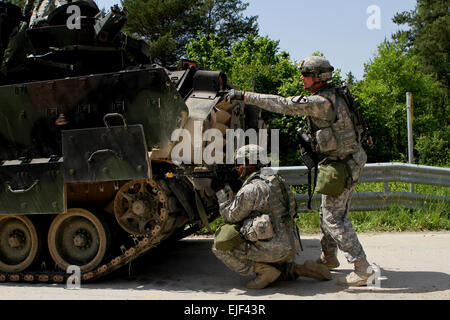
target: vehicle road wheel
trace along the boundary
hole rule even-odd
[[[53,221],[50,226],[48,236],[48,245],[50,253],[54,261],[61,269],[66,270],[71,265],[76,265],[80,267],[81,272],[86,272],[92,270],[99,265],[107,254],[110,243],[109,229],[104,221],[88,210],[79,208],[70,208],[67,213],[58,215]]]
[[[19,272],[24,270],[35,262],[40,251],[40,241],[35,227],[29,218],[25,216],[0,216],[0,271],[7,272]]]

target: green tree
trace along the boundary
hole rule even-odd
[[[252,34],[257,35],[258,31],[257,16],[245,17],[243,13],[249,5],[248,3],[243,3],[242,0],[201,0],[195,9],[197,14],[197,25],[194,32],[188,36],[195,35],[195,31],[201,31],[202,34],[207,35],[213,34],[218,36],[223,47],[225,48],[229,48],[231,44],[246,37],[247,35]]]
[[[199,34],[217,34],[222,47],[229,47],[232,42],[242,38],[248,34],[258,32],[257,17],[246,17],[241,13],[249,6],[241,0],[122,0],[122,5],[128,9],[128,20],[125,28],[127,32],[144,39],[149,42],[152,56],[156,62],[166,65],[175,64],[185,53],[185,46],[191,38],[199,39]]]
[[[186,46],[186,54],[188,58],[196,62],[203,67],[210,70],[217,70],[226,73],[229,77],[233,62],[230,50],[225,48],[221,44],[221,40],[218,35],[212,34],[207,37],[200,32],[197,33],[198,40],[193,38],[190,41]]]
[[[449,70],[450,61],[449,57],[450,47],[450,43],[449,39],[450,33],[450,27],[449,0],[418,0],[414,10],[399,13],[394,16],[393,21],[397,24],[406,24],[411,28],[406,31],[400,31],[394,35],[394,39],[398,39],[399,37],[406,36],[407,42],[407,47],[411,49],[413,53],[418,55],[420,63],[423,64],[423,70],[428,73],[435,73],[438,79],[448,86],[450,85]]]
[[[407,161],[406,99],[406,92],[412,92],[413,96],[414,124],[413,128],[416,144],[415,148],[417,161],[424,164],[431,164],[444,165],[449,163],[449,143],[450,139],[449,120],[448,116],[450,112],[445,86],[434,80],[433,76],[424,72],[421,66],[420,58],[408,51],[406,37],[400,37],[394,42],[385,41],[379,45],[377,54],[372,61],[365,65],[365,75],[363,80],[358,82],[352,87],[352,91],[360,105],[370,128],[375,143],[372,149],[367,150],[370,162]]]
[[[346,84],[350,87],[355,84],[356,80],[352,72],[350,71],[346,74],[346,78],[345,80]]]

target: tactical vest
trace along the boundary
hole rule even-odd
[[[271,216],[275,218],[279,217],[283,217],[292,213],[293,211],[295,214],[296,203],[294,197],[290,188],[285,185],[282,185],[283,181],[281,177],[277,175],[271,175],[269,176],[261,175],[259,171],[250,175],[245,181],[243,185],[244,186],[249,183],[255,179],[260,179],[267,183],[271,191],[269,201],[270,205],[269,212]]]
[[[358,151],[360,145],[350,111],[343,97],[337,94],[336,88],[331,86],[327,86],[315,93],[329,100],[332,105],[335,116],[333,124],[328,121],[312,117],[307,117],[307,121],[309,126],[314,148],[316,152],[320,152],[324,157],[330,160],[341,160]]]
[[[293,254],[290,262],[294,263],[295,254],[299,254],[300,250],[303,250],[298,229],[294,224],[294,217],[296,213],[296,202],[292,192],[281,176],[274,174],[268,176],[262,175],[259,171],[249,176],[244,182],[243,186],[255,179],[261,179],[269,185],[271,191],[269,200],[270,206],[267,212],[264,213],[270,214],[275,232],[279,232],[282,221],[288,228],[288,235]]]

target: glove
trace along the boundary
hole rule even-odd
[[[244,100],[245,91],[235,90],[236,89],[231,89],[227,95],[226,95],[225,99],[227,102],[231,102],[233,100]]]
[[[229,185],[227,184],[226,184],[224,189],[222,189],[217,192],[216,191],[216,196],[219,204],[220,204],[227,201],[228,200],[232,200],[234,194]]]
[[[224,190],[225,189],[222,189],[217,192],[216,191],[216,196],[219,204],[223,203],[223,202],[227,201],[228,198]]]

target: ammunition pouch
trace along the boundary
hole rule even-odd
[[[343,160],[341,161],[331,161],[327,163],[321,165],[320,170],[318,174],[316,190],[319,193],[332,196],[337,196],[343,193],[345,189],[350,188],[353,182],[351,171],[347,163],[347,160]]]
[[[337,141],[335,136],[331,127],[321,129],[316,132],[316,138],[317,144],[321,153],[325,153],[329,152],[334,151],[337,149]]]
[[[229,251],[233,249],[240,244],[245,242],[244,238],[240,232],[240,224],[224,224],[219,226],[215,233],[214,240],[214,246],[217,250],[224,251]]]
[[[275,235],[272,223],[269,214],[263,214],[255,217],[250,217],[244,220],[242,227],[240,228],[240,232],[246,240],[254,242],[261,240],[267,240],[271,239]]]

